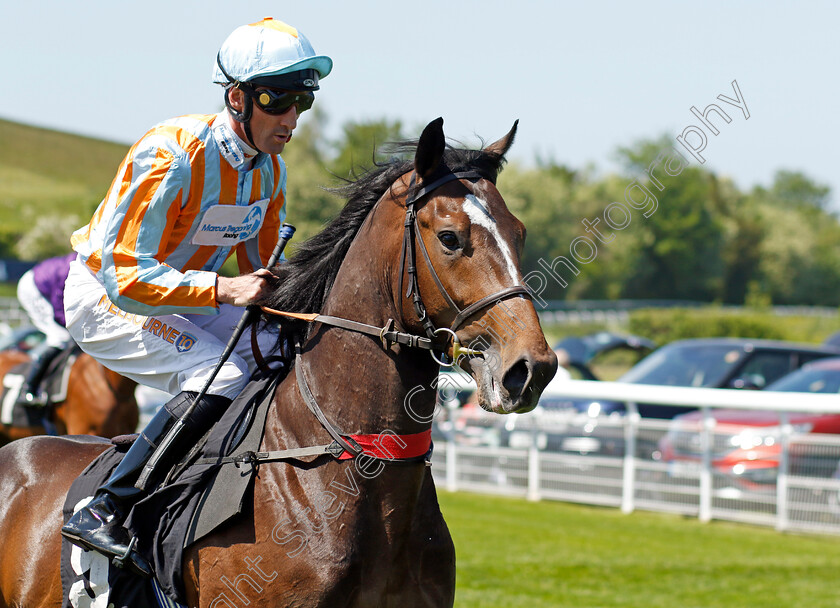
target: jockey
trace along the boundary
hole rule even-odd
[[[17,297],[35,327],[45,335],[45,340],[29,352],[31,359],[31,367],[20,390],[18,402],[24,405],[46,405],[47,397],[40,394],[39,385],[51,361],[71,344],[73,339],[65,327],[64,294],[64,287],[71,261],[75,259],[77,254],[73,253],[48,259],[39,263],[24,274],[18,282]]]
[[[218,362],[244,307],[262,301],[270,291],[273,274],[264,268],[276,244],[285,214],[286,168],[280,154],[291,137],[300,114],[311,107],[320,81],[332,71],[332,59],[316,53],[303,33],[282,22],[269,18],[236,29],[224,42],[215,59],[213,81],[223,86],[226,109],[216,115],[191,115],[172,119],[152,128],[127,154],[110,189],[88,225],[75,232],[70,240],[79,258],[72,263],[66,286],[67,328],[82,349],[105,366],[141,383],[177,395],[160,409],[89,504],[76,513],[61,530],[74,543],[112,557],[123,557],[140,574],[151,575],[149,564],[132,549],[129,536],[122,524],[132,505],[146,494],[134,484],[160,441],[197,396]],[[162,453],[153,477],[155,483],[207,432],[245,385],[257,365],[248,341],[240,342],[184,425],[185,432]],[[228,279],[217,274],[223,263],[235,250],[241,275]],[[269,351],[278,337],[266,331],[258,335],[259,346]]]

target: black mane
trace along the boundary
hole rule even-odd
[[[344,208],[323,230],[297,247],[294,255],[276,270],[282,280],[266,303],[267,307],[288,312],[311,313],[321,311],[341,265],[355,236],[373,207],[391,185],[402,175],[413,169],[413,155],[417,145],[416,141],[394,143],[388,151],[397,155],[395,159],[384,163],[377,163],[354,180],[347,180],[346,184],[331,191],[347,199]],[[447,145],[442,162],[453,172],[472,170],[494,183],[505,161],[504,157],[488,151],[457,148]],[[295,325],[275,316],[270,319],[275,322],[280,321],[284,326]],[[394,230],[401,230],[401,226],[394,226]],[[410,155],[411,160],[403,160]]]

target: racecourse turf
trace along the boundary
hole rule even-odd
[[[552,502],[531,503],[524,500],[440,491],[440,504],[455,543],[457,558],[456,608],[538,608],[641,607],[648,608],[785,607],[840,607],[840,538],[783,534],[771,529],[719,522],[703,524],[692,518],[643,512],[626,515],[617,510]]]

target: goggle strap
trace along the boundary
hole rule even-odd
[[[228,82],[234,86],[240,86],[242,83],[228,74],[223,65],[220,58],[220,50],[217,54],[217,64],[220,69],[222,73],[228,80]]]

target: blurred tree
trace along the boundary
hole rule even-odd
[[[338,181],[330,174],[327,168],[331,144],[324,139],[327,116],[317,105],[307,115],[295,131],[292,142],[287,146],[282,155],[288,169],[287,188],[287,221],[296,226],[297,232],[287,249],[287,257],[294,252],[295,245],[316,234],[341,208],[343,202],[340,198],[330,193],[325,189]]]
[[[290,242],[287,255],[293,255],[296,245],[317,233],[340,211],[345,201],[339,196],[329,191],[330,187],[340,186],[343,179],[348,179],[372,166],[374,161],[386,159],[385,155],[374,152],[382,145],[402,138],[401,123],[382,120],[370,122],[351,122],[344,125],[339,140],[330,142],[325,139],[327,115],[316,105],[296,130],[292,142],[282,154],[288,169],[287,196],[287,221],[295,225],[297,230],[294,240]]]
[[[658,198],[658,208],[648,218],[634,208],[631,224],[608,243],[597,242],[597,255],[589,264],[580,264],[578,276],[567,272],[568,286],[550,280],[544,299],[670,298],[735,303],[754,302],[837,304],[840,291],[840,224],[825,209],[830,191],[799,172],[778,171],[770,188],[757,187],[745,195],[730,181],[702,168],[688,166],[677,176],[658,175],[665,189],[660,192],[649,184],[644,173],[657,156],[670,149],[672,138],[664,136],[617,149],[617,156],[625,171],[623,175],[598,176],[592,166],[576,169],[550,159],[539,158],[535,168],[513,163],[500,175],[499,188],[512,212],[522,220],[528,232],[523,258],[523,274],[541,269],[539,262],[549,263],[559,256],[570,257],[570,246],[576,237],[587,235],[582,221],[600,218],[610,202],[623,200],[625,188],[638,176]],[[385,120],[346,123],[335,141],[324,140],[326,116],[315,108],[296,131],[294,142],[283,155],[289,169],[288,196],[288,220],[298,226],[298,234],[288,250],[294,252],[294,244],[314,234],[339,211],[344,201],[327,190],[389,158],[388,143],[405,139],[402,122]]]
[[[775,173],[773,183],[768,193],[768,202],[775,202],[783,206],[791,208],[809,208],[819,210],[826,210],[830,197],[830,188],[824,184],[819,184],[800,172],[783,170],[779,170]]]
[[[758,249],[760,270],[758,277],[763,288],[776,304],[840,305],[840,227],[836,217],[827,210],[830,193],[829,187],[818,184],[802,173],[787,171],[778,171],[770,188],[754,187],[747,200],[762,213],[765,236]]]
[[[50,214],[38,217],[31,229],[21,236],[14,246],[14,251],[19,259],[33,261],[66,254],[71,252],[69,237],[83,222],[76,214]]]
[[[376,162],[387,160],[389,152],[387,144],[405,139],[401,122],[382,119],[377,121],[359,122],[349,122],[342,126],[342,135],[339,141],[334,143],[335,155],[329,164],[331,171],[340,178],[350,179],[362,171],[372,168]]]
[[[639,178],[658,199],[657,209],[647,217],[639,210],[634,210],[633,224],[628,230],[636,238],[623,247],[629,247],[628,273],[621,291],[622,297],[637,298],[653,298],[713,301],[721,297],[723,289],[724,263],[722,253],[724,242],[724,228],[721,220],[718,184],[713,176],[706,170],[690,166],[685,168],[676,176],[668,176],[661,172],[657,176],[663,187],[661,191],[644,178],[644,173],[659,154],[670,150],[671,141],[662,137],[658,140],[645,140],[618,150],[618,159]],[[631,184],[635,177],[627,177],[626,184]]]
[[[514,162],[502,171],[498,181],[498,187],[510,211],[522,221],[526,228],[527,234],[522,261],[523,274],[540,269],[538,263],[541,258],[549,262],[559,255],[568,256],[570,243],[580,225],[580,210],[575,208],[573,193],[578,185],[578,177],[558,166],[544,167],[540,169],[523,168]],[[543,297],[549,299],[564,299],[568,296],[564,288],[554,281],[550,281]]]

